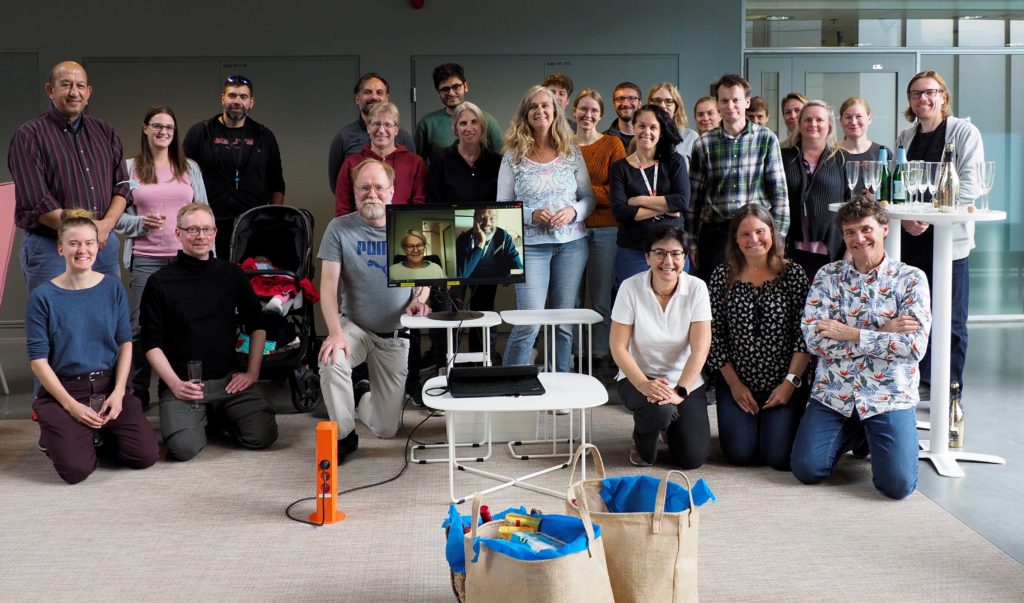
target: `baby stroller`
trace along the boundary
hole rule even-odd
[[[236,221],[230,247],[230,261],[243,267],[263,305],[267,332],[267,343],[261,366],[260,379],[279,381],[287,378],[291,388],[293,406],[300,412],[309,412],[322,403],[317,364],[318,345],[313,304],[318,298],[312,286],[314,267],[312,261],[313,215],[307,210],[285,205],[265,205],[250,209],[240,215]],[[240,355],[248,356],[248,337],[241,334],[238,349]]]

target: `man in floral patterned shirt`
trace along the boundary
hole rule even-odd
[[[809,352],[819,358],[808,407],[799,427],[791,457],[792,472],[802,483],[817,483],[830,476],[842,454],[867,442],[870,449],[874,486],[885,495],[900,500],[913,492],[918,478],[918,444],[915,409],[918,402],[919,362],[926,350],[931,322],[929,289],[924,274],[917,268],[889,259],[882,244],[889,233],[889,213],[871,198],[861,194],[840,207],[836,220],[852,259],[829,263],[818,272],[807,296],[802,328]]]

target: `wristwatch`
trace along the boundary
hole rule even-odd
[[[680,398],[685,400],[688,395],[688,390],[682,386],[677,384],[674,388],[675,393],[680,396]]]
[[[785,376],[785,380],[792,384],[796,388],[800,388],[803,383],[803,379],[799,376],[795,374],[790,373]]]

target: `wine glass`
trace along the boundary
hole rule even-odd
[[[930,199],[934,200],[937,189],[940,172],[942,164],[937,162],[924,162],[924,171],[922,179],[922,194],[926,189],[930,196]]]
[[[995,172],[996,168],[995,161],[987,161],[978,163],[978,176],[980,181],[983,194],[980,211],[989,211],[989,195],[994,185]]]
[[[101,394],[91,394],[89,400],[89,404],[91,409],[98,414],[99,414],[103,407],[105,402],[105,395]],[[100,447],[103,443],[102,437],[98,429],[93,431],[93,443],[94,447]]]
[[[198,360],[190,360],[187,364],[188,379],[191,383],[202,386],[202,361]],[[190,410],[195,411],[201,409],[198,400],[193,400]]]
[[[845,163],[846,173],[846,182],[852,196],[859,179],[859,162],[855,161],[849,161]]]
[[[907,189],[910,200],[911,208],[915,210],[918,209],[918,200],[915,200],[915,193],[919,193],[923,175],[923,171],[922,162],[915,161],[913,162],[908,162],[906,167],[904,176]]]
[[[878,190],[881,178],[881,162],[875,161],[861,161],[861,168],[865,189],[870,188],[876,199],[878,198]]]

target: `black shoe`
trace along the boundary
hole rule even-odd
[[[42,441],[42,437],[40,435],[40,438],[38,442],[38,449],[44,454],[48,456],[48,452],[47,448],[43,445]]]
[[[370,391],[370,385],[368,380],[364,379],[355,383],[353,388],[354,398],[354,406],[358,407],[361,399],[364,394]]]
[[[354,430],[343,438],[339,439],[337,445],[337,454],[338,464],[345,462],[346,458],[358,449],[358,435]]]
[[[865,458],[869,455],[870,451],[868,443],[866,439],[863,442],[851,450],[854,457],[861,459]]]

